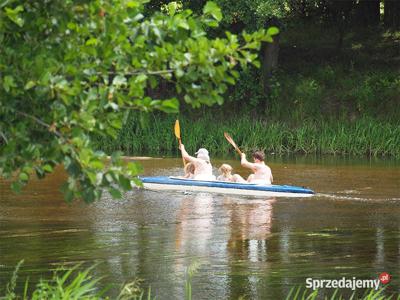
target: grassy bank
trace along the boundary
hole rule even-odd
[[[270,79],[268,91],[264,90],[259,69],[251,68],[241,72],[239,81],[226,92],[224,106],[206,107],[194,110],[182,104],[180,117],[183,141],[191,153],[199,147],[207,147],[213,156],[221,156],[232,153],[231,146],[224,140],[223,132],[228,131],[239,145],[246,151],[254,149],[263,149],[269,153],[283,154],[292,153],[331,154],[345,155],[391,157],[400,158],[400,79],[398,70],[400,59],[398,48],[400,44],[400,32],[381,29],[373,31],[369,29],[354,29],[346,33],[342,48],[338,51],[335,36],[335,28],[329,30],[312,24],[302,25],[306,27],[288,27],[282,34],[279,62],[279,66]],[[142,114],[135,113],[131,115],[116,140],[96,138],[97,147],[106,151],[121,150],[126,154],[175,155],[178,151],[172,128],[177,116],[158,113]]]
[[[207,112],[194,115],[183,115],[179,116],[182,134],[182,140],[188,150],[192,153],[200,147],[208,148],[212,155],[224,156],[233,152],[231,145],[224,139],[224,131],[228,131],[240,147],[245,151],[250,151],[254,149],[262,149],[268,153],[283,154],[293,153],[322,154],[344,154],[364,156],[388,156],[400,158],[400,125],[367,117],[361,118],[354,121],[333,119],[307,120],[299,122],[270,121],[266,118],[256,117],[246,114],[235,117],[228,114]],[[120,150],[126,154],[147,154],[170,155],[177,153],[177,143],[173,131],[173,127],[176,116],[160,114],[148,114],[144,119],[139,115],[131,116],[116,140],[97,138],[96,143],[98,147],[107,152]]]
[[[51,279],[42,279],[34,286],[30,286],[28,278],[21,287],[17,285],[18,272],[22,262],[20,262],[17,266],[10,281],[7,285],[5,291],[0,290],[0,299],[14,300],[15,299],[26,299],[39,300],[52,299],[75,300],[84,299],[99,300],[104,299],[127,300],[162,299],[163,295],[155,295],[151,288],[145,289],[142,286],[140,280],[135,280],[120,287],[118,294],[110,298],[108,292],[111,286],[101,288],[100,283],[101,278],[93,276],[94,271],[92,267],[80,271],[80,265],[67,269],[56,271]],[[372,289],[361,292],[353,292],[350,297],[344,297],[338,289],[334,290],[308,290],[301,287],[292,288],[286,297],[289,300],[307,300],[324,298],[333,300],[338,299],[358,299],[363,300],[400,299],[400,294],[395,294],[388,295],[384,288],[377,290]],[[188,300],[192,299],[192,277],[197,272],[196,266],[192,265],[187,270],[186,279],[184,285],[185,291],[185,295],[184,299]],[[247,299],[247,296],[240,296],[239,299]]]

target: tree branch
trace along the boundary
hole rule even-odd
[[[124,75],[136,75],[143,74],[154,75],[158,75],[169,74],[175,72],[172,70],[168,69],[168,70],[150,71],[143,70],[143,71],[124,72],[120,72],[114,71],[110,72],[106,72],[106,74],[113,75],[117,75],[122,73]],[[97,72],[97,75],[102,75],[105,73],[99,72]]]
[[[16,110],[15,111],[16,113],[20,115],[30,119],[41,125],[45,127],[51,132],[52,132],[56,135],[61,138],[63,138],[63,135],[52,127],[52,126],[46,123],[40,119],[36,117],[20,111]]]
[[[0,136],[2,137],[6,144],[8,144],[8,140],[4,133],[1,131],[0,132]]]

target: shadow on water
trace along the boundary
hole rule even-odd
[[[351,278],[374,279],[383,271],[392,274],[393,280],[387,288],[389,292],[399,291],[400,239],[400,204],[399,185],[400,171],[397,163],[363,161],[332,161],[284,160],[270,160],[276,183],[308,186],[319,193],[313,198],[254,198],[225,196],[202,193],[165,193],[137,190],[130,192],[120,201],[112,200],[107,194],[101,201],[90,206],[77,202],[70,206],[64,203],[58,189],[65,175],[61,169],[42,182],[33,181],[21,195],[11,194],[6,181],[0,181],[0,254],[0,286],[4,288],[17,262],[25,258],[25,263],[21,271],[21,280],[28,274],[31,282],[60,265],[84,262],[89,265],[95,262],[100,262],[95,271],[97,276],[104,276],[103,282],[118,285],[137,277],[144,278],[144,287],[151,285],[153,293],[162,299],[180,299],[184,297],[184,286],[187,268],[196,262],[198,268],[192,279],[193,299],[236,299],[241,296],[251,299],[284,299],[292,287],[305,284],[306,277],[339,279],[344,276]],[[146,175],[181,175],[181,159],[143,160]],[[249,175],[235,161],[228,161],[243,176]],[[218,166],[224,161],[216,159],[213,166]]]

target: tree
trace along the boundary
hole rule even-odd
[[[396,28],[400,28],[400,2],[396,0],[384,0],[384,25],[387,27]]]
[[[359,23],[360,24],[364,26],[375,26],[379,25],[380,21],[380,0],[360,0],[358,3],[357,8],[356,6],[357,19]]]
[[[105,188],[116,198],[121,197],[121,190],[129,190],[135,184],[141,184],[137,177],[141,168],[133,163],[124,164],[119,153],[112,153],[111,161],[107,161],[105,153],[94,150],[90,136],[94,134],[115,136],[132,110],[150,111],[156,109],[166,112],[177,112],[182,102],[195,107],[223,102],[222,95],[230,84],[234,84],[238,76],[237,68],[256,63],[257,51],[262,41],[271,40],[271,36],[263,29],[251,34],[243,33],[243,43],[239,42],[238,36],[228,33],[223,38],[207,39],[206,28],[217,27],[222,18],[221,11],[214,2],[206,2],[201,15],[196,15],[190,10],[177,11],[177,3],[168,4],[166,13],[157,12],[144,16],[144,0],[116,0],[74,1],[70,0],[32,1],[10,1],[0,1],[0,150],[0,176],[15,179],[11,187],[18,192],[34,173],[40,178],[53,171],[55,165],[63,164],[68,174],[68,178],[62,189],[68,202],[80,197],[89,203],[100,198]],[[171,82],[175,88],[174,97],[155,99],[149,96],[148,90],[157,88],[161,79]]]

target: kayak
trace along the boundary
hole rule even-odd
[[[309,197],[314,195],[314,192],[308,188],[288,185],[265,185],[246,183],[239,183],[215,181],[206,181],[180,178],[178,177],[157,176],[155,177],[140,177],[140,179],[143,183],[143,188],[151,190],[169,190],[191,192],[207,192],[223,194],[229,194],[249,196],[269,196],[292,197]]]

